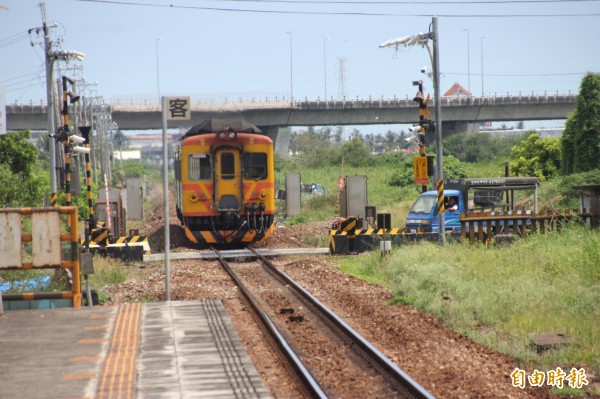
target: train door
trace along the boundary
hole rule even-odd
[[[242,185],[240,159],[240,152],[238,148],[225,147],[219,148],[215,151],[215,199],[218,212],[223,212],[240,211],[242,207]]]

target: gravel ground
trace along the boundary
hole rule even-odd
[[[393,299],[392,294],[380,286],[346,275],[327,256],[313,257],[278,258],[275,263],[300,283],[436,397],[443,398],[551,398],[547,388],[528,387],[524,390],[512,386],[510,376],[517,364],[514,359],[483,346],[447,329],[433,316],[402,305],[385,305]],[[276,398],[298,398],[302,397],[279,360],[271,351],[269,341],[255,323],[228,277],[216,262],[187,260],[171,262],[172,275],[171,284],[173,300],[211,299],[223,301],[235,327],[271,394]],[[138,270],[137,277],[127,282],[109,287],[112,304],[138,300],[164,300],[164,276],[161,262],[149,264],[135,264],[128,267]],[[328,223],[320,222],[278,229],[267,244],[271,248],[303,247],[302,237],[323,234],[323,244],[327,234]],[[186,242],[174,216],[174,198],[171,202],[171,243],[179,251],[194,250]],[[152,240],[161,240],[164,233],[162,226],[162,210],[156,210],[146,226]]]

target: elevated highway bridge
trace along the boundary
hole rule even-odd
[[[207,104],[192,102],[192,125],[212,117],[242,117],[256,125],[274,139],[279,135],[287,136],[287,140],[281,136],[277,146],[283,145],[287,148],[291,126],[333,126],[356,125],[409,124],[418,122],[418,104],[411,99],[398,99],[370,98],[350,100],[315,100],[264,102],[243,102],[224,104]],[[455,97],[441,97],[441,115],[444,135],[467,131],[473,126],[485,122],[555,120],[566,119],[574,109],[578,96],[574,94],[562,94],[558,94]],[[145,130],[162,128],[162,116],[158,105],[117,104],[108,106],[108,111],[121,130]],[[7,130],[43,130],[47,128],[46,105],[7,105]],[[433,116],[436,103],[431,101],[429,107]]]

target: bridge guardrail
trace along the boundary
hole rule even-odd
[[[332,109],[414,107],[414,101],[408,97],[404,98],[395,97],[391,98],[382,97],[376,97],[333,99],[310,99],[306,98],[303,100],[279,98],[271,99],[267,98],[258,100],[239,99],[235,101],[224,100],[220,103],[212,101],[200,101],[192,99],[192,108],[199,109],[208,108],[235,108],[246,107],[251,109],[262,108]],[[578,94],[521,94],[515,95],[507,93],[506,95],[463,96],[464,97],[445,96],[441,97],[441,106],[467,106],[524,104],[533,103],[576,103]],[[142,111],[160,111],[160,105],[151,101],[136,103],[119,100],[111,105],[115,109],[121,109],[133,107]],[[29,104],[7,104],[7,113],[46,113],[46,104],[37,105]]]

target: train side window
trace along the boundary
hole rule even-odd
[[[188,175],[190,180],[211,180],[211,169],[210,154],[204,153],[198,153],[196,154],[190,154],[188,161]]]
[[[227,180],[235,178],[235,158],[233,153],[227,152],[223,152],[220,156],[221,165],[220,166],[222,179],[227,179]]]
[[[251,180],[263,180],[268,177],[267,168],[267,153],[245,153],[243,158],[244,164],[244,179]]]

